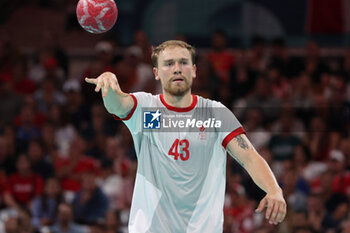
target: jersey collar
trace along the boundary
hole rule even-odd
[[[163,94],[160,94],[160,99],[163,105],[169,110],[177,112],[187,112],[193,110],[196,105],[198,100],[197,96],[192,94],[192,102],[190,106],[183,108],[175,107],[170,105],[165,102]]]

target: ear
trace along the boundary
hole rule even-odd
[[[193,78],[196,78],[196,74],[197,68],[195,64],[193,66]]]
[[[160,79],[158,73],[158,68],[154,67],[153,68],[153,72],[156,80],[159,80]]]

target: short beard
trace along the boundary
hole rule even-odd
[[[184,88],[171,88],[170,86],[171,84],[164,87],[164,91],[165,91],[172,95],[172,96],[181,97],[185,95],[187,93],[188,93],[192,86],[192,83],[191,83],[187,85],[187,83],[188,82],[184,81],[186,85]]]

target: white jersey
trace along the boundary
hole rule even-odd
[[[226,177],[226,145],[230,140],[244,131],[233,113],[220,103],[198,96],[192,95],[193,99],[192,105],[187,108],[177,108],[167,105],[162,95],[154,95],[143,92],[133,93],[134,106],[128,116],[122,119],[132,134],[138,162],[137,172],[129,221],[129,233],[214,233],[223,232],[223,211]],[[230,123],[225,125],[225,129],[216,129],[216,123],[224,116]],[[165,120],[166,116],[175,117],[182,115],[188,119],[181,123],[174,123],[177,119]],[[206,125],[202,122],[193,121],[193,116],[204,116],[210,117]],[[149,108],[154,109],[151,121],[161,121],[161,125],[150,125],[150,121],[145,114],[150,114]],[[167,130],[168,125],[173,125],[175,129]],[[148,131],[149,126],[154,128]],[[154,111],[160,110],[160,114]]]

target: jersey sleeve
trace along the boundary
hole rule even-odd
[[[225,150],[227,145],[234,137],[235,137],[240,134],[245,133],[245,131],[242,126],[241,124],[231,110],[230,110],[225,106],[219,102],[213,101],[214,116],[216,120],[220,120],[222,122],[221,127],[217,130],[218,138],[224,148]]]
[[[132,134],[136,134],[142,130],[142,121],[143,123],[142,114],[142,108],[151,106],[151,102],[153,101],[153,95],[149,93],[143,92],[136,92],[131,94],[132,97],[134,101],[134,105],[132,109],[125,118],[121,118],[115,115],[113,115],[114,119],[118,120],[122,120],[129,129]]]

